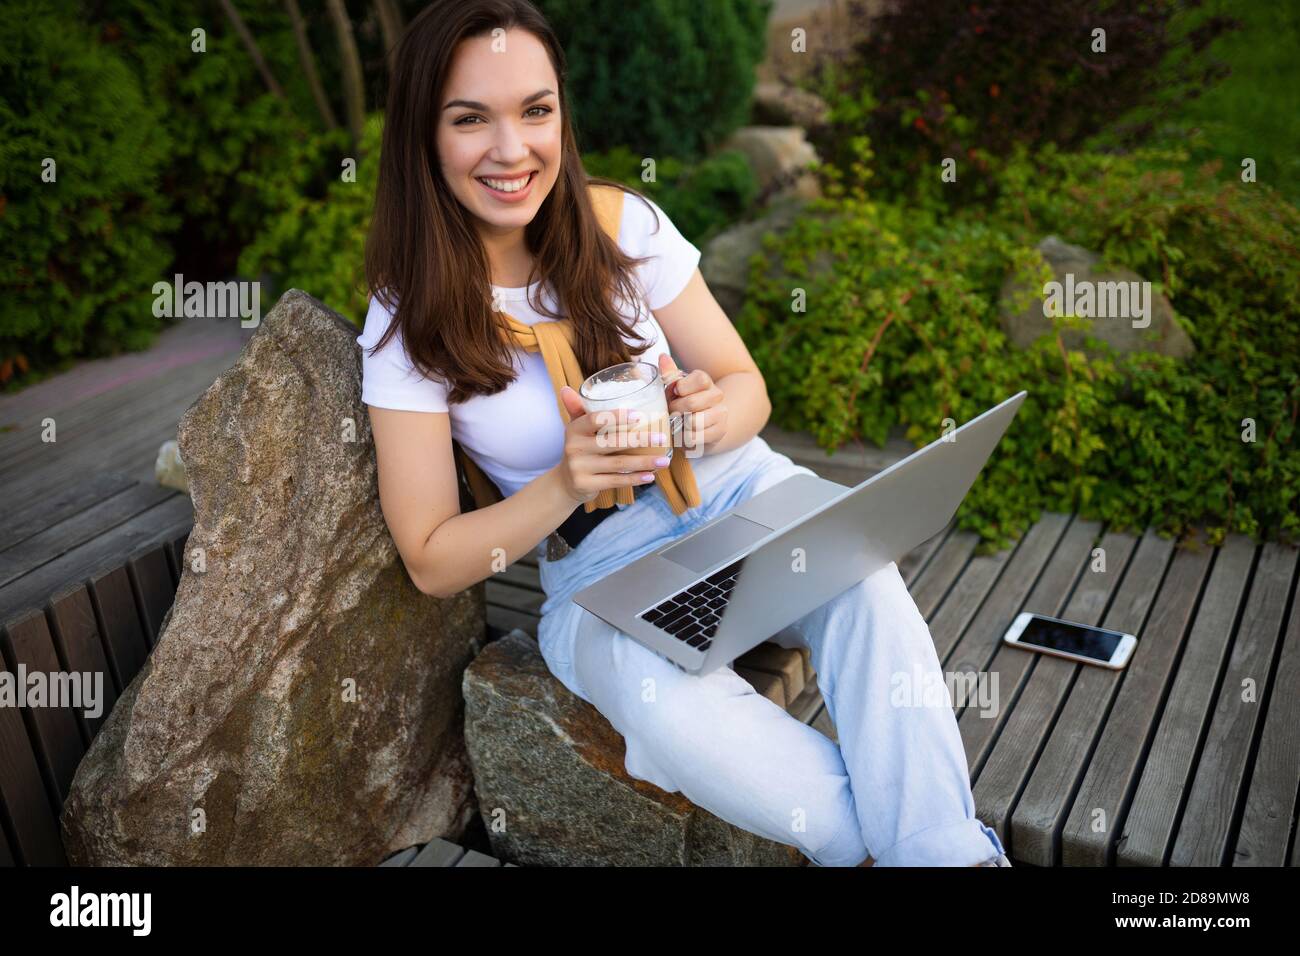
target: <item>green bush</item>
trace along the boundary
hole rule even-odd
[[[329,146],[342,154],[346,137],[311,133],[320,123],[303,80],[283,4],[269,0],[251,0],[238,6],[286,92],[285,100],[271,95],[218,7],[202,0],[112,0],[86,5],[64,0],[55,4],[19,3],[0,23],[1,98],[0,230],[16,253],[6,257],[0,282],[12,294],[0,330],[0,381],[16,387],[13,372],[39,371],[72,357],[147,347],[161,322],[152,315],[152,283],[179,271],[196,280],[229,279],[240,251],[268,219],[290,204],[287,195],[320,196],[338,163],[327,155],[315,166],[306,159]],[[325,70],[335,45],[315,14],[315,44]],[[40,161],[48,155],[58,159],[58,184],[40,183]],[[206,31],[206,51],[193,50],[191,30]]]
[[[604,151],[623,144],[639,155],[695,159],[747,120],[754,83],[754,70],[765,54],[765,32],[771,0],[642,0],[631,13],[623,0],[538,0],[538,4],[555,30],[567,55],[569,101],[582,151]]]
[[[98,44],[63,5],[27,1],[10,4],[0,22],[0,243],[6,251],[0,266],[0,287],[6,302],[0,314],[0,361],[18,358],[18,368],[52,366],[73,355],[96,355],[145,346],[163,322],[152,314],[152,283],[165,272],[172,253],[164,238],[176,222],[158,185],[169,151],[156,133],[163,120],[159,109],[118,54]],[[45,158],[55,160],[56,182],[41,180]]]
[[[951,193],[963,196],[986,167],[985,155],[1006,156],[1017,143],[1074,148],[1133,109],[1150,103],[1180,103],[1194,98],[1228,72],[1225,65],[1205,57],[1204,46],[1236,24],[1229,16],[1209,16],[1188,27],[1181,16],[1196,0],[1152,0],[1137,5],[1108,0],[996,0],[974,4],[966,0],[911,0],[885,7],[850,55],[823,63],[812,83],[829,102],[870,100],[870,109],[860,117],[834,115],[834,122],[814,132],[814,145],[828,162],[843,163],[850,155],[846,139],[865,132],[881,157],[880,176],[891,188],[907,193],[919,179],[937,176],[941,161],[953,158],[963,171]],[[1130,127],[1121,141],[1127,144],[1143,141],[1150,127]],[[863,17],[877,4],[854,0],[850,4]]]
[[[382,125],[381,114],[369,116],[362,141],[363,154],[356,166],[355,181],[344,181],[342,164],[330,158],[342,147],[343,141],[326,133],[311,137],[296,145],[285,161],[297,169],[333,168],[333,179],[320,199],[305,194],[291,183],[274,183],[274,193],[264,197],[265,203],[278,209],[239,257],[239,273],[250,276],[268,273],[276,278],[281,291],[288,288],[301,288],[344,315],[363,323],[367,305],[364,269],[364,248],[376,189]]]
[[[1300,268],[1296,256],[1300,213],[1266,187],[1216,184],[1153,168],[1180,157],[1143,153],[1129,158],[1019,151],[995,171],[1001,192],[992,209],[940,215],[932,208],[876,203],[866,197],[867,151],[860,140],[858,176],[846,188],[832,171],[827,196],[782,237],[768,240],[778,267],[756,255],[749,300],[737,323],[767,379],[778,425],[811,431],[827,449],[859,436],[881,443],[896,424],[918,445],[938,438],[948,418],[959,424],[1024,387],[1030,395],[959,513],[960,526],[980,533],[986,549],[1005,544],[1025,531],[1044,509],[1079,512],[1120,529],[1154,528],[1172,534],[1200,524],[1216,542],[1229,532],[1294,539],[1300,528],[1300,450],[1294,440],[1300,397]],[[1040,289],[1051,273],[1033,246],[1049,232],[1100,251],[1111,264],[1133,268],[1165,290],[1197,346],[1195,357],[1182,362],[1148,353],[1117,355],[1093,338],[1099,358],[1064,349],[1058,336],[1046,335],[1024,352],[1011,345],[998,324],[998,295],[1008,274]],[[807,311],[792,312],[792,290],[806,289]],[[1258,440],[1243,442],[1243,419],[1254,419]],[[1056,318],[1055,327],[1087,326],[1086,319]]]
[[[165,106],[154,134],[168,144],[171,156],[162,186],[183,218],[176,242],[180,269],[198,279],[228,279],[240,251],[277,209],[268,203],[288,187],[320,194],[329,175],[294,167],[290,159],[320,122],[301,73],[284,5],[274,0],[245,0],[237,6],[287,97],[282,100],[268,92],[248,53],[217,6],[204,0],[109,0],[98,9],[97,16],[152,98]],[[206,30],[206,52],[193,52],[191,31],[199,26]],[[315,43],[316,52],[329,52],[335,47],[328,32]]]
[[[643,160],[624,146],[606,152],[583,155],[583,164],[589,174],[621,181],[649,196],[660,205],[685,237],[698,246],[720,231],[748,214],[759,190],[752,169],[744,154],[734,150],[718,151],[693,164],[671,157],[656,161],[654,181],[643,181]]]

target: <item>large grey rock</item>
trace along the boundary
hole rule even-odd
[[[770,232],[779,234],[789,227],[807,205],[807,200],[796,196],[788,196],[774,201],[756,220],[738,224],[720,233],[707,243],[701,254],[700,268],[709,288],[724,311],[734,322],[745,302],[750,270],[750,259],[754,254],[762,252],[763,237]]]
[[[811,167],[819,158],[815,149],[807,140],[804,129],[798,126],[748,126],[735,130],[719,148],[738,150],[745,155],[754,173],[759,189],[758,202],[766,202],[777,197],[791,195],[806,199],[814,199],[820,197],[820,185]]]
[[[815,128],[828,122],[829,106],[821,97],[810,91],[779,82],[769,81],[756,84],[753,96],[752,111],[755,125],[784,126],[799,126],[806,130]]]
[[[79,766],[61,818],[69,859],[74,865],[275,864],[372,865],[397,850],[442,836],[457,838],[474,811],[462,730],[461,677],[485,634],[482,587],[443,601],[423,595],[410,581],[381,514],[369,418],[360,399],[360,358],[355,326],[295,289],[272,309],[234,364],[186,411],[179,424],[179,444],[196,512],[184,572],[157,647],[116,706]]]
[[[627,775],[623,737],[592,707],[572,694],[549,671],[534,640],[517,630],[485,648],[465,673],[466,737],[480,810],[497,857],[522,865],[637,865],[660,866],[705,865],[803,865],[806,860],[796,848],[773,842],[724,822],[680,795]]]
[[[1100,269],[1101,256],[1081,247],[1067,243],[1054,236],[1048,236],[1036,247],[1053,270],[1055,281],[1061,285],[1060,296],[1064,314],[1070,314],[1075,297],[1067,294],[1069,286],[1081,290],[1081,283],[1088,283],[1102,294],[1094,294],[1091,335],[1121,353],[1148,351],[1184,359],[1194,353],[1194,346],[1189,336],[1176,322],[1172,305],[1166,297],[1150,289],[1148,315],[1139,318],[1131,301],[1127,315],[1115,315],[1113,305],[1122,303],[1105,293],[1108,288],[1118,291],[1115,283],[1133,284],[1145,281],[1136,273],[1126,269]],[[1046,296],[1042,288],[1030,289],[1009,276],[1002,287],[1000,301],[1000,322],[1011,341],[1020,348],[1026,348],[1042,335],[1053,330],[1052,318],[1044,314]],[[1097,354],[1084,346],[1085,331],[1078,329],[1067,329],[1062,332],[1062,339],[1067,348]],[[1032,291],[1034,295],[1027,308],[1015,310],[1024,295]],[[1103,309],[1111,314],[1099,314]]]

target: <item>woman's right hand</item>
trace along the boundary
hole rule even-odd
[[[605,489],[648,484],[653,481],[653,471],[666,466],[666,461],[655,461],[668,451],[667,437],[660,435],[663,444],[658,448],[628,447],[627,439],[619,440],[625,429],[615,427],[612,413],[602,412],[595,415],[587,413],[577,392],[567,385],[561,388],[560,396],[571,419],[566,426],[563,456],[558,466],[562,481],[569,495],[579,504],[591,500]]]

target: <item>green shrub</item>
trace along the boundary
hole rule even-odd
[[[772,0],[642,0],[631,13],[623,0],[539,0],[538,4],[557,33],[567,56],[569,99],[581,150],[604,151],[624,144],[640,155],[696,158],[747,120],[753,88],[755,67],[764,58],[766,25]]]
[[[745,155],[735,150],[718,151],[693,164],[669,156],[655,162],[655,181],[642,181],[643,160],[624,146],[606,152],[583,155],[583,164],[589,174],[619,180],[648,195],[661,206],[685,237],[698,246],[723,229],[749,214],[758,191],[756,179]]]
[[[964,195],[984,167],[984,154],[1006,156],[1017,143],[1074,147],[1137,107],[1154,102],[1177,103],[1194,98],[1227,72],[1225,65],[1205,57],[1203,46],[1236,24],[1227,16],[1210,16],[1183,30],[1179,14],[1196,2],[1156,0],[1140,4],[1118,4],[1108,0],[911,0],[887,6],[849,57],[828,61],[813,83],[829,101],[874,99],[862,122],[835,122],[813,135],[819,154],[837,164],[851,158],[846,139],[863,132],[882,158],[881,178],[894,189],[908,192],[920,177],[935,177],[944,158],[956,159],[964,172],[952,193]],[[1150,127],[1128,129],[1124,143],[1141,142]],[[865,18],[870,4],[857,0],[852,5]]]
[[[287,97],[282,100],[269,93],[247,52],[218,7],[204,0],[107,0],[96,14],[151,96],[163,105],[162,120],[153,133],[169,145],[171,155],[163,186],[183,220],[175,241],[181,270],[199,279],[228,279],[240,251],[276,209],[267,202],[288,187],[320,194],[328,180],[328,172],[295,168],[290,158],[320,122],[300,70],[284,5],[274,0],[245,0],[237,6]],[[191,31],[199,26],[206,30],[205,52],[193,52]],[[334,48],[328,34],[314,45],[318,53]]]
[[[336,158],[345,140],[325,134],[309,137],[286,156],[286,162],[299,169],[333,168],[334,178],[320,199],[306,195],[292,184],[277,182],[263,201],[278,209],[239,257],[239,272],[250,277],[267,273],[276,278],[281,291],[288,288],[301,288],[344,315],[363,323],[367,305],[364,271],[364,248],[376,189],[381,136],[381,114],[369,116],[362,141],[363,156],[356,166],[355,182],[343,181],[341,162]]]
[[[1300,213],[1265,187],[1212,184],[1149,168],[1172,157],[1144,154],[1128,158],[1019,152],[996,171],[1002,193],[994,208],[940,216],[931,209],[868,201],[864,143],[858,143],[864,164],[847,189],[832,172],[827,196],[769,247],[780,265],[774,270],[756,255],[749,300],[737,323],[766,377],[778,425],[811,431],[827,449],[859,436],[881,443],[895,424],[920,445],[940,436],[947,418],[959,424],[1024,387],[1030,395],[958,514],[960,526],[980,533],[987,549],[1017,538],[1045,509],[1072,511],[1130,530],[1150,525],[1171,534],[1202,524],[1216,542],[1229,532],[1294,539],[1300,528],[1300,450],[1294,440],[1300,395],[1300,270],[1294,251],[1300,235]],[[1052,276],[1034,246],[1049,231],[1102,252],[1111,264],[1133,268],[1168,293],[1198,350],[1184,362],[1147,353],[1115,355],[1094,339],[1100,358],[1064,349],[1058,336],[1046,335],[1023,352],[1011,345],[998,324],[998,296],[1007,274],[1038,288]],[[807,311],[792,312],[792,291],[806,289]],[[1257,442],[1243,442],[1243,418],[1256,422]],[[1055,327],[1086,326],[1086,319],[1055,318]]]
[[[152,314],[152,282],[166,270],[172,254],[164,238],[176,221],[157,185],[168,158],[168,147],[156,134],[162,120],[160,110],[117,54],[97,43],[64,5],[27,1],[10,4],[0,23],[0,244],[6,250],[0,268],[0,289],[6,304],[0,315],[0,362],[21,355],[19,366],[48,367],[75,355],[95,355],[144,347],[163,323]],[[55,160],[56,181],[44,183],[41,170],[46,157]]]

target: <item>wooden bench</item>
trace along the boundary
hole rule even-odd
[[[66,861],[57,820],[79,762],[121,693],[138,673],[159,636],[179,579],[184,544],[194,519],[189,496],[112,473],[94,474],[52,496],[16,507],[12,502],[0,515],[0,652],[5,670],[16,675],[21,664],[28,672],[103,672],[103,713],[87,720],[82,708],[0,707],[0,864],[63,865]]]
[[[1231,536],[1221,548],[1179,548],[1153,534],[1129,535],[1066,515],[1047,514],[1013,547],[991,555],[975,555],[976,536],[950,528],[900,561],[900,569],[929,625],[945,672],[996,674],[998,707],[987,716],[974,704],[956,709],[980,818],[998,830],[1017,865],[1297,865],[1297,792],[1300,787],[1300,698],[1300,607],[1296,607],[1297,550]],[[193,511],[185,494],[99,473],[40,502],[9,502],[0,519],[0,646],[6,670],[106,671],[106,710],[91,722],[72,709],[0,707],[0,864],[63,864],[57,816],[77,765],[114,701],[140,669],[158,637],[175,592]],[[1004,647],[1000,635],[1022,609],[1136,632],[1140,646],[1128,668],[1117,673]],[[540,593],[535,560],[523,559],[487,583],[490,629],[496,636],[517,626],[535,635]],[[786,703],[796,717],[834,738],[836,734],[812,679]],[[796,685],[789,670],[746,656],[741,665],[760,691],[776,694]],[[1097,546],[1105,549],[1106,571],[1092,570]]]
[[[494,857],[473,849],[467,849],[457,844],[438,838],[428,843],[410,847],[393,854],[378,865],[384,867],[502,867],[502,863]],[[507,862],[504,867],[516,867],[517,864]]]

